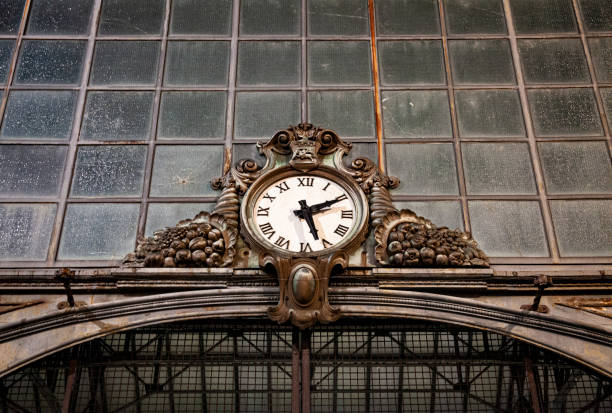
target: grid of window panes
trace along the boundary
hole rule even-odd
[[[211,208],[216,196],[208,181],[222,173],[224,162],[257,156],[253,143],[302,120],[331,128],[355,144],[352,156],[364,155],[377,160],[377,142],[381,144],[386,170],[403,181],[393,193],[397,206],[409,208],[438,224],[470,230],[495,263],[612,262],[612,165],[610,160],[612,104],[612,2],[600,0],[373,0],[373,17],[365,0],[3,0],[0,15],[0,266],[24,266],[113,264],[134,247],[136,238]],[[377,59],[372,58],[371,22],[375,22]],[[377,103],[381,106],[381,136],[377,136]],[[373,78],[376,60],[379,78]]]

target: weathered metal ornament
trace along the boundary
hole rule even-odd
[[[315,295],[317,285],[314,269],[308,266],[299,266],[294,269],[291,280],[292,288],[292,292],[296,302],[302,305],[307,305],[312,301]]]

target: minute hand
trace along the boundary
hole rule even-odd
[[[331,200],[325,201],[321,203],[310,206],[310,210],[313,214],[319,212],[324,209],[336,203],[341,201],[341,199],[333,199],[335,200]]]

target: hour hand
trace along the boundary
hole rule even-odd
[[[316,229],[312,215],[311,207],[308,206],[305,200],[301,200],[299,201],[301,209],[297,210],[293,210],[294,214],[300,218],[305,220],[307,224],[314,239],[317,240],[319,239],[317,229]]]

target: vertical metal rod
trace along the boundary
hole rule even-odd
[[[378,152],[378,162],[379,168],[383,173],[385,169],[384,146],[382,124],[382,113],[380,87],[378,58],[377,53],[376,35],[375,12],[374,0],[368,0],[370,37],[372,73],[374,88],[375,118],[376,135]]]
[[[308,21],[307,0],[301,0],[301,75],[300,79],[301,89],[301,118],[302,122],[308,122],[309,112],[308,114],[307,97],[307,43],[308,29],[307,27]]]
[[[436,400],[437,376],[437,365],[432,366],[432,371],[430,385],[430,412],[433,413],[436,411],[435,404],[436,406]],[[433,355],[434,359],[437,359],[438,353],[439,335],[439,331],[435,331],[434,336],[434,342]]]
[[[402,330],[400,341],[401,344],[400,349],[400,370],[398,378],[398,387],[397,410],[398,413],[403,413],[403,399],[404,371],[405,367],[403,362],[405,358],[406,336],[406,332]]]
[[[339,351],[339,346],[338,341],[339,337],[334,333],[333,343],[334,349],[334,358],[333,381],[333,388],[332,403],[333,411],[337,411],[338,393],[338,376],[339,354],[338,349]]]
[[[140,387],[139,382],[137,377],[138,373],[138,365],[135,363],[131,365],[135,375],[133,375],[134,383],[134,394],[137,401],[136,406],[136,412],[141,413],[142,409],[141,399],[140,392]],[[126,341],[129,340],[131,347],[131,356],[133,360],[136,356],[136,341],[134,332],[128,332],[126,337]]]
[[[230,59],[227,95],[225,135],[225,157],[224,161],[223,174],[229,172],[232,162],[232,147],[234,127],[236,92],[237,64],[238,45],[239,33],[240,7],[240,0],[233,0],[232,11],[232,29],[230,45]]]
[[[528,381],[531,397],[532,408],[534,413],[541,413],[541,406],[538,388],[536,381],[533,363],[529,357],[525,357],[524,360],[525,369]]]
[[[366,413],[369,413],[371,410],[371,392],[372,368],[369,362],[366,367],[366,372],[365,383],[366,387],[365,398],[365,409]],[[370,330],[368,333],[367,351],[367,355],[368,361],[372,361],[372,341],[374,337],[375,332]]]
[[[75,386],[77,371],[77,359],[71,359],[69,365],[69,370],[65,389],[63,402],[62,409],[62,413],[68,413],[71,411],[71,407]]]
[[[301,350],[301,359],[302,395],[302,413],[310,413],[310,387],[311,383],[310,370],[310,355],[311,333],[310,329],[302,331]]]
[[[172,371],[171,363],[168,363],[167,369],[168,385],[168,389],[169,407],[170,413],[175,413],[175,404],[174,383],[174,379]],[[166,357],[168,360],[171,359],[171,351],[170,334],[167,333],[165,343]]]
[[[266,354],[267,360],[266,364],[267,368],[267,393],[268,413],[273,413],[273,394],[272,367],[271,358],[272,342],[272,332],[269,330],[265,331],[266,339]]]
[[[199,349],[200,369],[201,379],[201,393],[202,413],[208,413],[207,404],[206,381],[205,355],[204,342],[202,332],[201,331],[198,333]]]
[[[300,352],[300,333],[296,326],[292,331],[292,371],[291,375],[292,385],[292,409],[291,409],[293,413],[300,413]]]
[[[234,410],[236,413],[240,413],[240,375],[239,377],[240,371],[239,367],[240,363],[238,359],[238,341],[237,332],[231,332],[235,334],[233,334],[233,362],[234,396]]]

